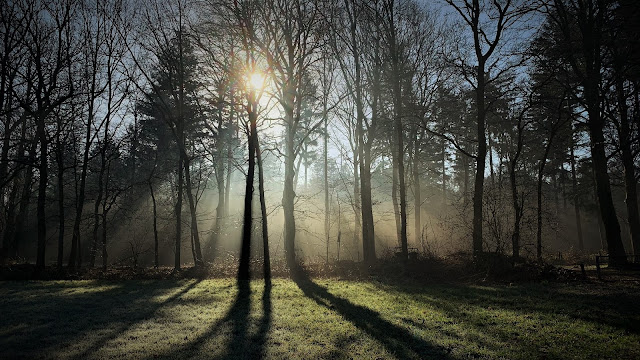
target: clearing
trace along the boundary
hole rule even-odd
[[[443,284],[421,285],[327,279],[301,280],[275,279],[270,289],[265,289],[262,281],[256,280],[238,287],[234,279],[182,280],[165,280],[87,281],[56,281],[0,282],[0,357],[5,359],[24,358],[100,359],[105,358],[248,358],[364,358],[431,358],[444,359],[489,358],[528,359],[534,358],[617,359],[640,359],[640,287],[635,283],[531,283],[512,285]]]

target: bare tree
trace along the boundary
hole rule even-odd
[[[505,60],[491,56],[497,52],[505,30],[512,26],[527,8],[518,6],[512,0],[508,0],[500,2],[496,1],[474,0],[470,1],[445,0],[460,17],[464,26],[468,28],[469,34],[473,40],[473,59],[462,56],[458,58],[457,63],[465,78],[475,90],[477,150],[476,154],[472,156],[476,161],[476,171],[474,185],[473,208],[473,252],[477,257],[483,250],[483,201],[484,183],[487,149],[486,122],[488,107],[485,101],[485,89],[488,83],[496,79],[500,73],[500,64]],[[490,70],[494,70],[494,75],[490,74]],[[467,63],[472,60],[472,64]]]

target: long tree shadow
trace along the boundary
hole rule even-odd
[[[326,288],[314,283],[304,271],[298,271],[294,274],[293,279],[306,296],[312,299],[318,304],[336,312],[349,321],[362,331],[373,338],[385,347],[387,351],[399,358],[438,359],[450,359],[451,357],[445,349],[417,337],[409,331],[382,318],[379,313],[368,308],[354,304],[347,300],[331,294]]]
[[[263,314],[259,322],[257,331],[250,337],[251,290],[249,281],[237,281],[238,291],[233,303],[222,318],[216,321],[202,334],[192,341],[169,353],[151,357],[155,358],[195,358],[212,357],[205,355],[208,351],[205,347],[209,341],[219,335],[224,327],[229,326],[231,330],[231,334],[222,354],[216,357],[222,359],[263,359],[266,355],[266,342],[272,319],[271,298],[271,285],[265,285],[262,297],[262,308]]]
[[[238,281],[238,294],[233,306],[229,311],[226,317],[232,322],[232,336],[227,345],[225,353],[220,357],[223,359],[242,359],[240,358],[252,359],[265,358],[267,334],[271,325],[271,285],[266,283],[262,297],[262,306],[263,314],[257,331],[253,336],[249,337],[249,332],[251,296],[249,281]]]
[[[250,308],[251,304],[251,291],[249,281],[238,281],[238,293],[233,305],[226,315],[223,321],[227,321],[231,323],[232,335],[227,344],[225,353],[221,358],[243,358],[249,348],[248,337]]]
[[[637,320],[640,316],[640,312],[637,306],[637,291],[627,290],[630,292],[616,291],[601,294],[588,292],[568,293],[563,293],[561,288],[556,285],[545,285],[533,284],[509,287],[500,286],[491,288],[481,287],[472,287],[465,285],[449,285],[445,287],[435,286],[426,291],[424,287],[410,286],[394,284],[381,284],[381,288],[387,291],[391,290],[416,296],[425,295],[439,299],[444,308],[474,305],[504,309],[524,313],[536,313],[552,315],[562,315],[575,320],[588,322],[596,324],[605,324],[635,334],[640,334],[640,324]],[[453,308],[452,313],[459,314],[459,309]]]
[[[262,309],[263,313],[257,333],[253,337],[252,341],[257,348],[256,355],[257,358],[266,358],[266,346],[267,336],[271,326],[272,318],[271,291],[271,282],[269,281],[265,283],[262,298]]]
[[[612,345],[603,346],[603,341],[584,341],[585,332],[602,335],[613,330],[602,328],[605,324],[616,329],[618,341],[622,342],[637,337],[638,323],[637,297],[627,294],[602,294],[564,293],[562,287],[553,285],[527,284],[511,287],[497,286],[441,285],[429,286],[377,284],[386,294],[402,293],[409,295],[417,308],[434,310],[441,313],[446,320],[436,320],[442,336],[461,343],[471,343],[494,354],[516,354],[523,358],[563,358],[572,353],[590,354],[594,358],[609,358]],[[434,326],[432,321],[418,318],[402,320],[416,327],[426,329]],[[636,358],[634,347],[622,346],[616,355],[620,358]],[[560,336],[564,339],[577,339],[570,341],[553,342]],[[501,355],[509,358],[514,355]],[[466,329],[461,333],[460,328]]]
[[[157,312],[161,308],[166,306],[175,301],[181,297],[199,284],[202,280],[198,279],[174,294],[170,296],[165,300],[154,305],[146,307],[146,310],[138,313],[131,317],[121,326],[117,330],[112,331],[110,335],[101,338],[79,354],[73,357],[73,359],[80,360],[85,359],[90,357],[100,350],[105,345],[110,341],[115,339],[128,330],[134,327],[134,325]]]
[[[177,299],[197,285],[198,281],[185,285],[171,281],[154,281],[150,282],[99,282],[87,284],[77,284],[66,282],[55,283],[51,282],[22,283],[15,285],[0,287],[0,291],[5,293],[0,300],[0,308],[5,306],[13,311],[4,315],[3,321],[10,336],[0,336],[0,357],[5,356],[12,358],[37,358],[45,356],[60,356],[59,352],[68,352],[67,347],[79,347],[80,354],[73,357],[77,359],[91,357],[110,341],[117,338],[143,320],[150,317],[162,307]],[[160,303],[151,303],[152,299],[170,292],[177,287],[181,289]],[[107,334],[96,335],[100,332]]]

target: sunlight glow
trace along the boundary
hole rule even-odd
[[[250,90],[253,90],[258,91],[262,90],[265,84],[265,77],[261,73],[255,72],[250,75],[250,76],[248,80],[248,86]]]

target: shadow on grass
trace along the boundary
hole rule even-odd
[[[3,327],[8,332],[0,337],[1,357],[16,358],[29,358],[47,356],[59,357],[61,352],[70,352],[68,347],[81,345],[82,351],[72,358],[82,359],[92,356],[107,343],[133,327],[139,322],[151,317],[157,311],[183,295],[197,285],[200,281],[195,281],[185,286],[182,282],[169,281],[131,282],[126,281],[117,283],[105,282],[95,283],[88,287],[86,284],[40,282],[26,283],[18,289],[8,289],[0,286],[0,292],[7,292],[0,298],[0,306],[13,310],[3,315]],[[154,297],[163,295],[176,288],[183,288],[159,304],[151,301]],[[95,333],[106,331],[108,333],[91,342],[84,337],[96,337]]]
[[[640,311],[637,305],[638,299],[638,291],[628,287],[627,291],[617,290],[602,290],[599,294],[597,289],[590,285],[585,284],[585,291],[571,293],[562,291],[562,285],[552,284],[525,284],[515,286],[497,286],[475,287],[460,285],[421,287],[392,284],[381,284],[382,289],[389,290],[415,295],[425,295],[439,299],[429,301],[435,306],[446,311],[454,317],[462,313],[461,308],[472,305],[518,312],[523,314],[532,314],[536,313],[555,316],[562,315],[574,320],[589,322],[598,325],[606,325],[635,334],[640,334]]]
[[[582,288],[560,284],[522,284],[515,286],[473,286],[457,284],[421,286],[377,283],[378,287],[391,296],[402,294],[409,297],[417,309],[431,309],[445,315],[435,324],[443,337],[460,344],[474,344],[466,347],[473,356],[480,356],[515,358],[637,358],[638,350],[635,343],[640,325],[640,310],[636,307],[639,289],[594,289],[592,284]],[[414,318],[401,319],[409,325],[421,329],[433,328],[434,321],[424,319],[419,313],[414,313]]]
[[[138,313],[128,319],[125,323],[120,326],[109,335],[101,338],[85,350],[72,359],[82,360],[87,358],[94,354],[110,341],[115,339],[122,334],[133,327],[137,323],[149,317],[161,308],[170,304],[188,292],[201,282],[202,280],[198,279],[171,296],[162,302],[157,304],[145,307],[145,310]]]
[[[347,300],[329,293],[328,289],[313,282],[306,273],[300,270],[294,275],[293,279],[305,295],[320,305],[338,313],[362,331],[384,346],[388,352],[399,358],[406,359],[410,358],[425,359],[429,358],[436,359],[450,359],[451,357],[447,351],[441,347],[430,343],[416,336],[409,331],[382,318],[379,313],[366,307],[354,304]],[[344,356],[344,354],[333,354],[339,356]]]
[[[262,297],[262,306],[263,314],[259,324],[257,332],[253,336],[249,337],[248,327],[250,322],[249,316],[250,310],[250,301],[251,291],[248,281],[238,281],[239,292],[236,301],[226,317],[233,323],[233,330],[232,337],[228,343],[225,353],[221,358],[224,359],[236,359],[240,358],[255,359],[265,357],[267,335],[271,325],[272,310],[271,305],[271,284],[265,284],[264,291]]]
[[[265,284],[264,291],[262,297],[262,306],[263,314],[258,326],[257,332],[253,336],[249,336],[250,313],[251,299],[251,291],[249,281],[238,281],[238,293],[234,304],[225,317],[224,321],[229,321],[232,325],[232,335],[226,346],[225,352],[220,359],[261,359],[266,357],[266,346],[267,335],[271,325],[272,310],[271,305],[271,284]]]
[[[168,353],[150,357],[154,359],[163,358],[169,359],[180,358],[213,358],[205,347],[210,340],[218,336],[223,328],[227,327],[232,331],[222,354],[216,358],[225,359],[261,359],[266,357],[266,346],[267,336],[272,323],[271,284],[265,285],[262,297],[262,316],[257,327],[257,331],[251,336],[250,331],[251,320],[250,316],[251,308],[251,290],[249,281],[237,281],[238,292],[232,305],[222,318],[212,323],[206,331],[193,340]]]

